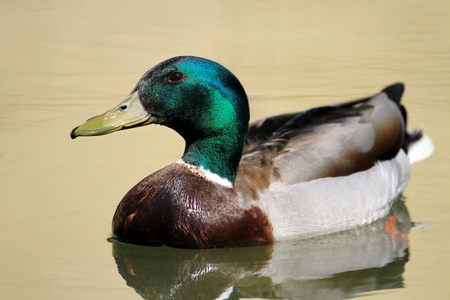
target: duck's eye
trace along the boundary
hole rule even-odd
[[[169,75],[168,80],[171,83],[182,83],[180,82],[184,81],[185,77],[184,73],[183,73],[179,71],[174,71]]]

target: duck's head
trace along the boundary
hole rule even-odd
[[[212,61],[198,57],[182,56],[169,59],[155,66],[144,74],[130,94],[119,104],[104,114],[94,117],[72,130],[70,137],[103,135],[124,129],[136,127],[154,123],[164,125],[177,131],[186,140],[186,148],[182,159],[186,162],[203,167],[233,182],[242,151],[248,128],[249,113],[247,97],[242,86],[236,77],[224,67]],[[213,166],[217,164],[232,164],[233,171],[221,171]],[[239,153],[236,161],[236,152]]]

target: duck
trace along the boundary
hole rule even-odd
[[[208,248],[258,246],[271,245],[279,241],[315,237],[347,230],[368,224],[387,216],[393,204],[406,187],[411,175],[411,163],[424,159],[433,153],[434,145],[422,129],[411,131],[406,128],[406,110],[400,102],[404,89],[404,83],[392,84],[375,95],[356,100],[273,116],[250,122],[249,103],[245,90],[235,75],[221,64],[204,58],[192,56],[178,56],[163,61],[146,72],[125,99],[105,113],[89,119],[70,133],[72,139],[82,136],[97,136],[150,124],[159,124],[175,130],[185,141],[184,153],[180,159],[148,176],[134,186],[118,204],[112,220],[112,238],[122,242],[143,245],[201,249]]]

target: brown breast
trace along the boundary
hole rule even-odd
[[[192,172],[183,164],[175,163],[150,175],[144,179],[128,192],[118,206],[113,219],[113,233],[116,238],[132,243],[160,245],[164,244],[176,247],[197,248],[265,245],[273,243],[273,236],[272,227],[267,216],[260,208],[255,206],[245,209],[240,206],[237,194],[233,189],[227,188],[206,179],[199,175]]]

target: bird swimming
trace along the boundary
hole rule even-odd
[[[149,245],[163,245],[186,248],[205,248],[268,245],[282,240],[328,234],[371,223],[387,215],[393,203],[406,187],[410,177],[410,163],[427,158],[433,151],[432,140],[422,131],[407,131],[406,126],[406,109],[399,103],[405,87],[400,83],[389,86],[376,95],[362,99],[269,117],[249,123],[249,104],[244,88],[236,77],[222,65],[207,59],[191,56],[179,56],[163,61],[145,73],[128,96],[116,106],[104,114],[92,118],[71,131],[71,137],[104,135],[120,130],[157,123],[174,130],[185,139],[184,153],[179,160],[153,173],[134,186],[123,198],[117,207],[112,224],[112,236],[120,241]]]

